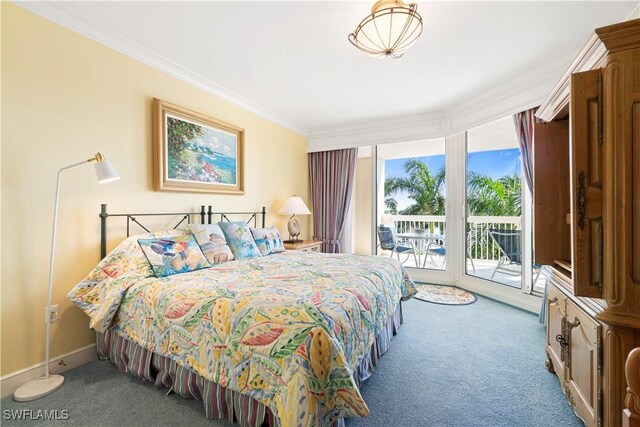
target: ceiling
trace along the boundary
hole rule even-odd
[[[424,20],[424,34],[402,59],[394,60],[368,57],[349,44],[346,36],[368,14],[373,1],[337,2],[243,2],[27,2],[19,4],[42,15],[272,119],[290,128],[308,135],[372,120],[422,114],[443,115],[483,93],[496,89],[525,75],[543,75],[554,83],[597,27],[627,19],[637,6],[637,1],[539,2],[418,2],[418,9]]]

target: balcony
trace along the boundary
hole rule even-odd
[[[502,253],[498,244],[491,234],[490,230],[497,230],[507,232],[521,229],[521,217],[509,216],[469,216],[467,220],[467,252],[466,272],[470,275],[500,283],[517,288],[521,287],[521,264],[502,263],[501,268],[496,271],[502,257]],[[446,249],[446,223],[445,216],[425,215],[385,215],[385,222],[395,224],[399,242],[411,243],[415,248],[418,265],[412,255],[406,256],[401,254],[400,259],[406,267],[414,267],[439,270],[445,269],[444,257],[433,253],[426,254],[427,246],[431,243],[442,246],[434,246]],[[533,290],[541,290],[544,285],[544,277],[538,277]],[[415,230],[426,230],[422,238],[406,237],[406,234],[415,234]],[[389,255],[389,251],[380,251],[381,254]],[[537,271],[533,271],[535,280]],[[425,238],[432,235],[434,238]]]

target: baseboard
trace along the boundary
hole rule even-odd
[[[490,298],[535,314],[539,313],[542,300],[539,296],[530,295],[522,293],[520,289],[512,288],[508,286],[495,283],[490,286],[476,283],[472,280],[461,280],[456,286],[480,295]]]
[[[50,373],[59,374],[97,359],[96,344],[92,344],[59,356],[52,359],[50,363]],[[45,362],[42,362],[0,377],[0,389],[2,398],[9,395],[13,394],[16,389],[28,381],[45,376]]]

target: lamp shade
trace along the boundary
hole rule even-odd
[[[292,214],[307,215],[312,214],[300,196],[293,196],[288,198],[286,202],[283,205],[278,212],[280,214]]]
[[[109,160],[104,160],[94,164],[96,174],[98,183],[105,183],[113,181],[118,180],[120,177],[118,173]]]

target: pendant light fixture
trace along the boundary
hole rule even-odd
[[[380,0],[375,3],[371,10],[371,14],[360,23],[354,32],[348,36],[350,42],[359,49],[372,56],[383,57],[400,58],[405,52],[420,36],[423,28],[421,16],[417,12],[417,3],[406,4],[399,0]]]

